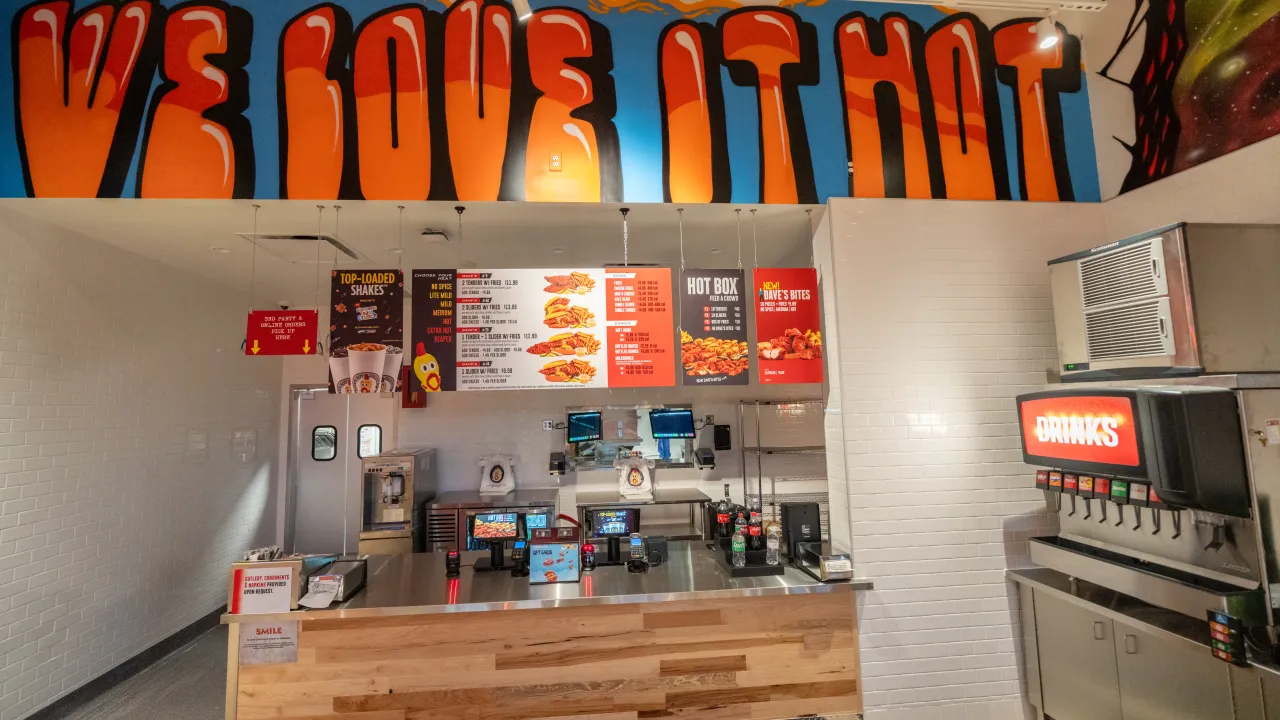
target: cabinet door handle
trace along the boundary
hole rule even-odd
[[[1132,655],[1137,654],[1137,649],[1136,636],[1129,634],[1125,634],[1125,653]]]
[[[1093,635],[1095,640],[1101,640],[1105,639],[1105,630],[1104,623],[1100,621],[1095,621],[1093,624]]]

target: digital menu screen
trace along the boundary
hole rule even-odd
[[[517,528],[518,513],[492,513],[488,514],[477,514],[474,518],[474,523],[472,533],[473,537],[478,540],[497,540],[514,539],[518,537]]]
[[[568,413],[567,427],[568,443],[578,443],[602,439],[602,413],[596,412]]]
[[[696,437],[692,409],[656,409],[650,411],[650,423],[651,431],[653,439],[691,439]]]
[[[638,521],[638,511],[634,509],[623,509],[619,510],[593,510],[593,521],[592,525],[595,537],[628,536],[632,533],[637,531]]]

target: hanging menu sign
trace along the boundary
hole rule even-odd
[[[604,337],[605,297],[604,270],[524,270],[459,271],[457,275],[457,389],[465,390],[606,387],[608,374],[600,372],[605,363]]]
[[[413,387],[433,391],[605,387],[647,387],[675,385],[671,271],[664,268],[611,268],[599,269],[413,270]]]
[[[749,384],[744,272],[740,270],[690,270],[681,274],[681,361],[685,385],[745,385]]]
[[[758,376],[761,384],[818,383],[823,382],[822,338],[817,273],[813,268],[761,268],[754,271],[755,320]]]
[[[457,275],[456,270],[413,270],[412,275],[412,315],[413,329],[411,335],[413,354],[411,361],[411,389],[415,391],[431,392],[452,391],[457,389],[457,355],[455,334]]]
[[[397,388],[403,356],[403,270],[333,270],[331,284],[330,330],[330,393],[365,393],[394,392]]]
[[[644,268],[617,267],[606,269],[608,380],[608,387],[672,387],[675,383],[671,271],[666,268]]]

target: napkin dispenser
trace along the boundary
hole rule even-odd
[[[344,602],[365,586],[367,578],[367,560],[362,558],[355,559],[341,559],[334,562],[321,572],[311,576],[309,580],[308,591],[312,592],[316,591],[317,583],[321,581],[338,581],[338,592],[333,602]]]

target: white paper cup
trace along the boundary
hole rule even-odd
[[[331,355],[328,359],[329,367],[335,390],[336,393],[347,393],[351,392],[351,376],[349,362],[349,358],[345,356],[339,357]]]
[[[363,394],[375,394],[380,391],[387,346],[379,343],[361,343],[347,347],[351,374],[352,392]]]
[[[403,349],[392,345],[388,345],[385,352],[381,392],[395,392],[399,379],[403,356]]]

